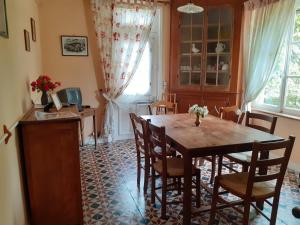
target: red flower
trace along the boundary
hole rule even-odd
[[[53,90],[57,87],[61,85],[61,83],[59,82],[52,82],[50,77],[47,75],[42,75],[35,81],[31,82],[32,91],[34,92],[36,89],[39,93],[39,91],[46,91]]]

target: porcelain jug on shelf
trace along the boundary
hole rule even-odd
[[[194,42],[192,45],[192,49],[191,49],[193,53],[199,53],[200,51],[200,50],[196,48]]]
[[[225,49],[225,44],[223,43],[217,43],[217,45],[215,49],[216,53],[220,53],[224,51]]]

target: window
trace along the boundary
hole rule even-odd
[[[150,93],[151,75],[151,58],[149,42],[148,42],[145,47],[141,60],[135,73],[138,75],[134,75],[130,83],[126,89],[125,88],[124,94],[129,95],[137,95],[137,94],[141,95],[145,95]]]
[[[300,116],[300,6],[295,11],[295,17],[293,25],[290,34],[287,39],[283,44],[281,51],[276,61],[271,77],[266,86],[255,101],[253,106],[255,107],[272,111]]]

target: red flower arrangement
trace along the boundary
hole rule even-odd
[[[39,93],[39,91],[46,92],[50,90],[53,90],[62,84],[59,82],[52,82],[50,77],[46,75],[41,75],[35,82],[34,80],[31,84],[32,90],[33,93],[36,89]]]

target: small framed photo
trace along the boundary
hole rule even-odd
[[[65,56],[88,56],[88,38],[85,36],[68,36],[62,35],[61,37],[61,41],[62,55]]]
[[[0,0],[0,36],[7,38],[8,38],[8,33],[7,16],[6,5],[5,0]]]
[[[28,31],[24,29],[24,34],[25,48],[26,51],[30,51],[30,36]]]
[[[62,107],[63,107],[61,102],[60,99],[59,99],[57,94],[56,93],[52,93],[54,94],[51,94],[51,97],[54,104],[58,112]]]
[[[36,31],[35,20],[32,18],[30,18],[31,25],[31,29],[32,39],[34,41],[36,41]]]

